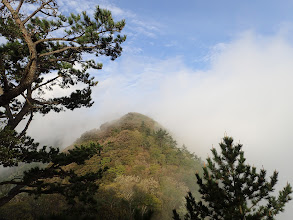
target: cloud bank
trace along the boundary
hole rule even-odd
[[[220,50],[210,55],[210,68],[204,71],[189,68],[184,63],[184,57],[176,57],[164,60],[157,60],[147,57],[138,57],[122,56],[120,60],[106,66],[100,79],[100,83],[94,91],[94,98],[96,103],[92,109],[83,109],[63,114],[54,114],[35,120],[29,131],[34,136],[45,142],[49,142],[57,137],[63,140],[63,147],[69,144],[82,133],[86,130],[99,127],[101,123],[121,116],[126,113],[135,111],[149,115],[170,130],[178,140],[180,144],[185,143],[189,149],[205,159],[213,145],[216,147],[225,133],[231,136],[244,145],[244,150],[249,163],[268,169],[270,175],[274,169],[280,171],[281,180],[279,186],[284,186],[287,180],[293,184],[293,176],[290,168],[293,164],[292,160],[293,146],[293,61],[293,45],[281,35],[263,37],[251,32],[246,32],[232,42],[221,44]],[[289,219],[291,204],[286,207],[287,212],[281,216],[281,219]]]

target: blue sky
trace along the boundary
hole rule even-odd
[[[65,13],[87,11],[89,15],[94,12],[95,4],[112,11],[115,19],[126,19],[126,26],[123,33],[127,35],[127,40],[123,45],[124,51],[121,57],[113,62],[103,57],[96,60],[104,64],[103,70],[91,72],[99,82],[93,93],[95,104],[91,109],[83,109],[36,118],[28,131],[41,142],[48,143],[56,138],[64,139],[62,147],[69,145],[86,130],[97,128],[106,121],[115,119],[129,112],[138,112],[149,115],[163,125],[173,134],[180,144],[185,143],[188,148],[203,158],[207,156],[212,145],[217,146],[224,134],[232,136],[243,144],[249,162],[259,167],[263,166],[269,170],[269,174],[276,170],[280,171],[280,188],[288,181],[293,183],[292,167],[293,119],[293,1],[253,0],[242,1],[222,0],[165,1],[103,0],[99,1],[59,0],[60,9]],[[287,220],[291,219],[293,207],[291,203],[284,214],[277,219]],[[63,93],[59,89],[56,93]]]
[[[188,149],[204,159],[210,154],[210,148],[217,145],[226,133],[242,144],[249,163],[261,168],[267,168],[270,175],[275,169],[280,172],[279,190],[288,182],[293,183],[292,165],[293,143],[293,20],[293,1],[259,0],[235,1],[229,0],[202,0],[184,1],[150,0],[146,1],[122,0],[57,0],[61,11],[65,14],[86,11],[89,15],[93,14],[96,5],[110,10],[116,20],[125,19],[127,24],[122,34],[127,34],[127,40],[123,45],[124,50],[121,57],[113,61],[106,57],[100,57],[96,60],[104,64],[103,70],[90,70],[99,82],[93,91],[94,104],[92,108],[50,114],[45,117],[35,117],[28,131],[30,135],[42,144],[54,145],[58,139],[61,148],[68,146],[85,131],[99,127],[103,123],[120,117],[129,112],[140,112],[153,118],[166,128],[173,135],[180,145],[184,143]],[[286,212],[277,218],[283,220],[291,220],[293,215],[293,202],[286,207]],[[65,91],[57,88],[51,95],[62,95]],[[24,9],[28,11],[35,9],[32,7]],[[6,42],[0,37],[0,43]]]
[[[164,59],[176,56],[183,56],[185,63],[193,68],[202,68],[208,66],[207,59],[212,48],[219,43],[228,42],[237,37],[241,32],[249,30],[254,31],[259,34],[269,35],[274,34],[282,29],[290,29],[292,25],[292,13],[293,5],[292,1],[226,1],[210,1],[195,0],[191,1],[93,1],[89,1],[92,8],[92,4],[100,4],[110,8],[121,9],[118,13],[114,10],[113,11],[118,19],[125,18],[127,23],[125,30],[128,36],[128,40],[125,46],[133,49],[141,56],[147,56]]]
[[[208,66],[207,57],[211,49],[219,43],[227,42],[237,37],[239,33],[249,30],[257,32],[259,34],[273,34],[282,29],[290,29],[292,25],[292,13],[293,5],[292,1],[253,1],[204,1],[200,0],[186,1],[112,1],[97,1],[89,0],[87,4],[79,4],[78,1],[59,1],[64,5],[63,9],[71,12],[68,2],[72,5],[72,9],[78,11],[86,10],[91,13],[95,5],[100,5],[113,11],[114,16],[118,19],[126,18],[126,24],[125,32],[128,36],[128,40],[125,44],[125,52],[136,53],[135,55],[155,57],[155,58],[164,59],[176,56],[183,56],[185,63],[193,68],[202,68]]]

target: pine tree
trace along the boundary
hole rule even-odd
[[[101,150],[100,146],[92,145],[76,148],[66,153],[61,153],[55,148],[39,147],[32,138],[27,136],[26,132],[36,114],[45,115],[52,111],[59,112],[67,109],[72,110],[82,107],[90,107],[94,104],[91,97],[92,87],[97,85],[97,81],[88,73],[89,69],[102,69],[102,64],[96,62],[92,59],[84,59],[86,54],[98,57],[104,55],[114,60],[121,55],[122,49],[121,45],[127,37],[119,34],[125,26],[125,20],[114,22],[110,11],[96,7],[95,14],[91,16],[84,12],[77,14],[63,15],[59,10],[56,0],[0,0],[0,37],[7,39],[0,47],[0,165],[6,167],[14,167],[20,164],[38,162],[51,164],[45,168],[34,168],[24,173],[24,177],[0,182],[0,186],[9,185],[10,189],[5,195],[0,198],[0,208],[20,193],[24,192],[35,195],[57,193],[64,195],[71,206],[78,200],[89,204],[93,202],[93,196],[97,187],[95,180],[101,178],[103,170],[96,173],[91,173],[81,176],[76,174],[71,170],[63,169],[67,165],[73,163],[81,164]],[[57,87],[65,90],[71,88],[71,94],[58,97],[57,93],[50,97],[48,92],[53,90]],[[25,122],[23,127],[20,127],[20,122]],[[73,87],[78,84],[79,88]],[[52,181],[58,179],[63,181]],[[80,88],[84,84],[84,88]]]
[[[97,7],[94,15],[90,16],[85,12],[78,14],[62,15],[55,0],[8,0],[2,0],[0,4],[0,36],[6,39],[6,43],[0,45],[0,85],[2,91],[0,97],[0,115],[5,128],[15,129],[23,119],[27,119],[27,124],[23,129],[21,134],[25,133],[35,114],[40,113],[44,115],[52,111],[59,112],[65,109],[73,110],[82,107],[91,107],[93,103],[91,96],[91,90],[93,86],[97,85],[97,81],[87,72],[90,68],[95,69],[102,69],[102,64],[90,59],[86,60],[84,55],[91,54],[98,56],[105,55],[114,60],[121,55],[122,49],[121,45],[127,37],[119,34],[125,26],[125,21],[114,22],[110,11]],[[58,97],[56,93],[51,98],[47,92],[53,90],[57,87],[64,89],[73,88],[77,84],[86,86],[82,89],[75,89],[69,95]],[[38,8],[29,14],[25,11],[29,8]]]
[[[285,204],[291,199],[290,195],[293,191],[289,183],[279,192],[278,196],[272,195],[278,179],[278,172],[275,171],[268,181],[266,179],[266,170],[262,169],[258,172],[256,168],[245,163],[244,153],[241,144],[234,145],[232,137],[224,137],[222,143],[220,143],[221,153],[219,155],[215,148],[212,149],[213,158],[207,158],[207,165],[203,167],[203,178],[196,173],[197,182],[200,188],[201,200],[197,202],[190,191],[186,197],[186,205],[187,213],[184,217],[185,220],[191,219],[194,220],[212,219],[219,220],[233,220],[237,219],[242,220],[273,220],[276,215],[284,210]],[[180,215],[173,209],[173,219],[180,220]]]

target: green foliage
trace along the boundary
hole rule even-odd
[[[103,157],[101,160],[101,164],[102,166],[106,166],[111,162],[111,158],[109,157]]]
[[[220,219],[231,220],[235,219],[252,220],[264,219],[273,220],[276,215],[284,210],[285,205],[291,198],[292,189],[289,183],[280,191],[278,196],[271,195],[277,183],[278,173],[275,171],[268,182],[266,179],[266,170],[262,169],[258,173],[255,168],[245,163],[244,152],[241,150],[242,146],[241,144],[234,145],[232,137],[224,137],[223,141],[220,145],[222,154],[218,154],[215,148],[212,149],[213,158],[207,158],[208,166],[203,168],[203,178],[196,174],[198,184],[200,188],[199,190],[202,200],[197,202],[190,191],[186,197],[186,203],[187,213],[184,219]],[[173,219],[177,220],[181,219],[175,209]]]
[[[107,171],[110,173],[116,174],[114,175],[117,176],[121,175],[125,173],[125,167],[122,165],[117,165],[119,166],[112,167]]]
[[[41,0],[27,1],[11,1],[3,0],[0,4],[0,34],[6,41],[0,45],[0,136],[0,165],[7,167],[14,167],[24,163],[28,164],[37,163],[48,164],[45,168],[35,167],[30,169],[20,177],[10,179],[0,182],[0,186],[8,186],[9,191],[0,198],[0,207],[4,205],[23,192],[36,195],[57,193],[64,196],[70,205],[81,204],[94,204],[94,196],[97,186],[96,180],[100,179],[105,167],[101,167],[94,172],[85,172],[77,174],[71,167],[75,164],[81,166],[91,157],[101,153],[102,147],[98,144],[77,147],[67,152],[60,153],[58,149],[54,148],[41,147],[31,138],[26,136],[26,132],[36,114],[46,114],[52,111],[59,112],[67,109],[72,110],[82,107],[90,107],[94,104],[91,97],[92,89],[97,83],[92,75],[87,72],[91,69],[102,69],[102,64],[96,62],[92,59],[85,59],[86,55],[98,56],[105,55],[114,60],[121,55],[122,49],[121,44],[126,40],[126,36],[119,35],[125,25],[125,20],[114,22],[110,11],[96,7],[95,13],[91,16],[86,13],[65,15],[58,11],[58,6],[55,0],[45,1]],[[48,92],[56,88],[69,89],[70,93],[66,96],[58,96],[55,92],[52,97]],[[26,120],[25,126],[20,128],[19,123]],[[27,8],[36,10],[27,15]],[[15,132],[16,128],[22,132]],[[77,89],[76,85],[83,88]]]
[[[69,152],[63,152],[56,155],[51,161],[53,164],[57,164],[60,166],[64,166],[73,163],[80,165],[85,163],[85,160],[87,160],[98,152],[101,147],[101,145],[99,144],[90,143],[90,145],[88,146],[84,146],[82,145],[69,150],[67,151]]]
[[[11,1],[3,1],[1,4],[0,35],[6,38],[7,42],[0,45],[0,62],[1,70],[0,85],[3,89],[3,93],[0,98],[1,114],[7,120],[6,123],[12,130],[19,124],[20,120],[29,117],[33,117],[34,113],[39,113],[46,114],[52,111],[59,112],[64,109],[68,109],[72,110],[83,106],[88,107],[92,106],[93,102],[91,98],[91,88],[97,84],[93,77],[87,72],[90,69],[102,69],[102,64],[97,63],[93,60],[85,60],[83,54],[91,54],[98,56],[104,55],[109,56],[113,60],[120,56],[122,51],[121,43],[125,41],[126,37],[119,34],[125,26],[125,20],[114,22],[110,11],[97,7],[94,15],[90,16],[85,12],[78,14],[71,13],[68,17],[58,12],[58,4],[53,0],[48,2],[38,1],[26,1],[19,3],[20,8],[19,12],[11,7]],[[62,97],[47,98],[46,91],[52,90],[57,86],[63,89],[72,87],[77,84],[84,84],[85,88],[73,91],[70,95]],[[24,5],[39,8],[29,16],[25,16],[21,11],[21,9]],[[44,77],[49,74],[52,78]],[[26,99],[19,99],[20,95]],[[80,64],[78,69],[75,64]],[[60,32],[56,36],[56,31]],[[47,16],[43,17],[44,12]]]
[[[46,163],[50,162],[52,157],[56,156],[59,152],[59,149],[49,148],[49,150],[45,147],[38,149],[39,143],[34,143],[33,139],[27,136],[19,136],[16,131],[6,128],[4,129],[0,130],[0,165],[7,167],[17,166],[21,162],[30,163],[35,162],[39,162]]]
[[[24,192],[38,197],[43,194],[52,194],[57,193],[64,196],[68,203],[72,206],[83,204],[88,205],[95,204],[94,195],[98,188],[98,184],[95,183],[96,180],[101,179],[102,175],[106,168],[101,168],[95,172],[88,172],[83,175],[79,175],[71,169],[65,166],[75,163],[80,165],[97,153],[97,146],[93,144],[87,146],[80,146],[68,151],[67,153],[59,153],[52,156],[50,164],[44,168],[34,167],[24,172],[23,177],[21,178],[13,178],[13,179],[1,182],[1,185],[14,185],[14,187],[5,195],[1,197],[0,202],[4,205],[15,196]],[[46,154],[42,155],[46,157]]]
[[[162,129],[153,121],[145,116],[135,113],[130,113],[113,123],[108,123],[102,126],[100,130],[94,130],[91,132],[87,132],[76,142],[80,144],[85,143],[91,140],[99,140],[104,147],[100,159],[93,156],[82,169],[94,170],[93,166],[88,164],[97,164],[109,166],[109,169],[104,175],[98,194],[98,211],[101,219],[140,219],[148,213],[152,213],[151,219],[169,219],[173,217],[170,211],[175,207],[181,210],[184,203],[184,196],[189,188],[195,193],[196,188],[194,185],[195,177],[192,175],[195,169],[200,171],[202,166],[201,162],[192,154],[185,149],[175,147],[176,143],[166,130]],[[123,164],[123,173],[118,172],[118,167],[122,167]],[[112,217],[114,212],[116,217]],[[144,143],[148,143],[147,147]]]
[[[116,219],[151,219],[155,220],[160,219],[172,219],[172,213],[170,212],[174,207],[180,211],[184,205],[184,196],[189,188],[195,193],[196,188],[193,183],[197,179],[192,175],[195,169],[200,171],[202,166],[201,162],[185,149],[174,147],[175,142],[168,132],[162,129],[160,131],[157,123],[145,116],[135,113],[131,113],[114,122],[103,125],[101,130],[93,130],[84,134],[75,144],[80,147],[70,148],[57,157],[61,164],[75,161],[79,161],[79,156],[84,152],[91,154],[85,162],[72,163],[62,168],[66,171],[74,171],[77,177],[86,176],[87,173],[97,173],[103,169],[103,177],[94,181],[99,187],[95,193],[95,188],[84,189],[83,185],[74,184],[84,190],[77,190],[77,188],[70,188],[73,193],[75,191],[80,192],[84,191],[88,192],[92,192],[93,198],[97,203],[87,201],[81,206],[80,196],[78,195],[73,199],[76,203],[68,206],[65,197],[58,194],[47,195],[51,197],[39,196],[35,202],[31,202],[26,206],[29,212],[37,206],[44,212],[34,214],[39,217],[43,215],[44,219],[61,218],[68,207],[71,210],[75,209],[79,216],[86,215],[94,216],[97,219],[109,220]],[[51,207],[51,201],[56,201],[57,199],[62,205]],[[18,204],[16,200],[10,201],[10,210]],[[160,139],[157,138],[158,131],[164,133],[164,137]],[[65,183],[69,184],[69,178],[63,178],[61,183]],[[70,158],[65,158],[69,152],[73,156]],[[66,197],[74,198],[68,191]],[[23,201],[32,201],[24,196]],[[87,211],[78,209],[79,207],[85,207]],[[73,211],[69,211],[68,216],[72,216]],[[149,143],[148,148],[144,144],[145,142]],[[142,129],[142,122],[144,120],[144,128]],[[109,167],[105,172],[105,167]],[[50,209],[45,208],[49,205]],[[99,140],[98,144],[95,140]],[[56,182],[60,182],[59,178]],[[85,199],[91,197],[86,196]]]

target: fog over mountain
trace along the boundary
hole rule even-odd
[[[277,34],[265,37],[249,31],[240,35],[230,42],[215,45],[207,56],[209,67],[205,69],[192,69],[184,64],[184,56],[171,57],[164,60],[156,60],[150,57],[139,56],[135,57],[129,55],[123,56],[116,62],[105,65],[100,75],[96,77],[99,83],[94,92],[95,105],[90,109],[84,109],[36,118],[29,129],[29,133],[38,140],[45,144],[56,144],[65,147],[70,144],[82,133],[87,130],[99,127],[102,123],[119,117],[128,112],[139,112],[150,116],[167,128],[181,144],[185,143],[189,150],[194,152],[205,160],[213,144],[216,147],[225,133],[244,145],[244,150],[249,163],[268,169],[270,175],[275,169],[279,171],[280,182],[278,186],[283,187],[287,181],[293,184],[293,175],[290,169],[292,166],[293,132],[293,45],[288,39],[286,33],[281,31]],[[280,215],[279,219],[289,219],[293,214],[293,204],[289,203],[285,209],[285,214]]]

